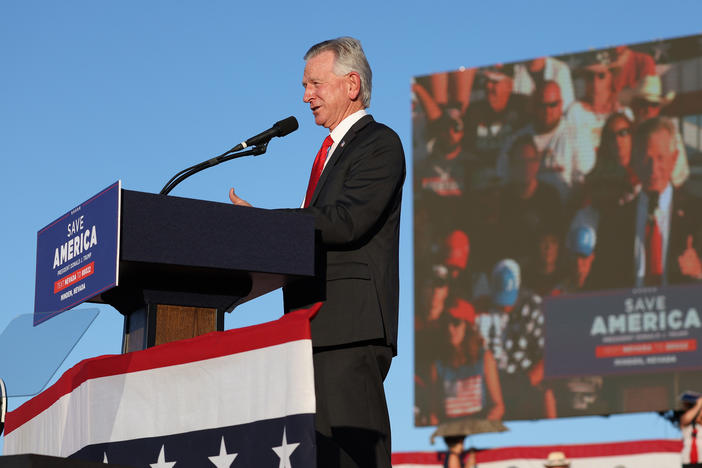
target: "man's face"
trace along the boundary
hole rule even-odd
[[[546,265],[554,266],[558,258],[559,250],[559,241],[556,235],[552,234],[547,234],[542,236],[539,242],[539,251],[541,258],[542,262]]]
[[[540,157],[535,147],[529,144],[524,144],[512,149],[513,153],[511,157],[509,172],[509,179],[511,183],[519,185],[529,185],[537,176],[540,164]]]
[[[588,256],[578,255],[577,254],[575,258],[576,276],[577,283],[579,287],[583,287],[589,275],[594,257],[594,253]]]
[[[593,70],[588,71],[586,75],[586,95],[589,102],[593,102],[603,96],[608,96],[612,89],[612,74],[608,69],[602,68],[598,68]]]
[[[467,323],[466,321],[458,319],[450,320],[448,326],[449,334],[449,338],[450,342],[454,347],[458,347],[462,342],[465,336]]]
[[[616,119],[612,124],[611,128],[614,140],[614,145],[613,149],[615,149],[617,153],[617,159],[621,167],[629,167],[631,156],[632,142],[631,129],[629,124],[625,119],[621,118],[622,119]]]
[[[669,183],[677,155],[677,151],[673,145],[671,145],[673,137],[666,129],[661,129],[652,133],[648,138],[646,144],[642,149],[643,153],[636,156],[637,160],[637,168],[644,190],[661,193]]]
[[[453,124],[449,127],[448,131],[448,136],[450,140],[451,145],[454,146],[460,143],[464,133],[463,130],[463,123],[460,111],[461,110],[454,108],[448,109],[447,113]]]
[[[454,152],[460,144],[464,136],[463,121],[459,109],[453,108],[448,108],[446,111],[447,118],[443,127],[438,130],[435,146],[436,154],[440,155],[443,157],[450,153]]]
[[[331,131],[347,116],[354,112],[356,107],[361,108],[351,97],[355,98],[350,74],[343,76],[339,76],[334,73],[334,66],[336,58],[334,51],[325,51],[308,59],[304,71],[302,84],[305,90],[303,98],[304,102],[309,104],[315,119],[315,123],[324,127]]]
[[[491,108],[496,112],[502,112],[507,106],[512,89],[513,84],[511,79],[507,77],[498,80],[488,79],[485,85],[488,102]]]
[[[636,122],[642,122],[649,119],[656,117],[660,114],[661,108],[659,103],[640,98],[636,98],[632,103],[632,108]]]
[[[532,59],[528,64],[529,71],[534,72],[539,72],[544,69],[546,61],[545,57],[540,57],[538,58]]]
[[[560,88],[556,83],[552,82],[547,84],[535,98],[535,122],[538,129],[543,132],[547,132],[553,130],[558,124],[562,116],[562,104]]]

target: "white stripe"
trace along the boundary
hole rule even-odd
[[[5,437],[5,454],[34,453],[65,457],[89,445],[107,442],[158,436],[248,423],[254,421],[315,412],[314,383],[310,340],[300,340],[274,346],[192,363],[89,380],[61,399],[39,415]]]
[[[619,464],[629,467],[646,468],[679,468],[681,463],[679,454],[666,452],[651,452],[651,453],[598,457],[571,458],[571,468],[610,468]],[[543,468],[545,459],[534,459],[515,458],[511,459],[491,462],[485,462],[478,464],[482,468]],[[444,465],[438,463],[405,463],[393,465],[393,468],[440,468]]]
[[[649,453],[612,456],[575,458],[569,457],[571,460],[570,468],[612,468],[613,466],[622,465],[629,467],[646,468],[680,468],[680,455],[677,453],[668,453],[652,452]],[[524,468],[543,468],[544,460],[524,459],[513,459],[496,462],[480,463],[480,468],[509,468],[513,467]]]

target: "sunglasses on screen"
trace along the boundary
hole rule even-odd
[[[556,108],[559,104],[560,106],[561,102],[560,100],[555,100],[557,101],[544,102],[540,102],[539,105],[543,107],[552,108]]]
[[[658,102],[649,101],[644,99],[638,99],[635,101],[635,105],[641,107],[657,108],[660,107],[660,103]]]
[[[587,74],[587,77],[590,79],[595,79],[602,80],[606,78],[607,74],[606,72],[591,72]]]

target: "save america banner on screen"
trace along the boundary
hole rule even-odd
[[[697,369],[702,361],[702,350],[699,345],[702,334],[702,289],[698,286],[682,285],[665,288],[607,293],[599,295],[566,295],[545,298],[545,377],[569,377],[677,370]],[[569,356],[568,360],[557,358],[563,355]]]
[[[702,389],[701,315],[702,275],[702,36],[690,36],[506,63],[481,65],[417,77],[412,81],[415,309],[415,424],[428,425],[465,420],[514,420],[671,409],[678,406],[681,391]]]

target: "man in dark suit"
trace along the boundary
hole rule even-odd
[[[601,219],[598,244],[592,273],[595,288],[625,288],[686,283],[702,280],[702,218],[701,201],[682,188],[678,189],[671,184],[671,177],[677,156],[676,135],[677,131],[671,121],[658,116],[643,123],[636,128],[632,163],[641,181],[641,191],[635,198]]]
[[[330,133],[315,160],[303,207],[298,211],[314,214],[318,238],[315,277],[290,284],[283,290],[286,312],[322,303],[311,323],[317,404],[316,418],[319,468],[354,467],[390,467],[390,426],[383,385],[392,358],[397,352],[398,297],[399,283],[398,259],[401,194],[405,173],[404,154],[399,137],[390,128],[376,122],[364,110],[370,105],[371,71],[359,41],[346,37],[323,42],[312,47],[305,56],[306,65],[303,77],[304,102],[309,104],[317,124],[329,129]],[[234,204],[248,205],[231,190],[230,198]]]

